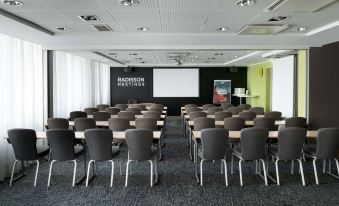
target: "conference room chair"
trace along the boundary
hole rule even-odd
[[[136,115],[141,115],[142,114],[140,109],[138,108],[136,108],[130,107],[126,109],[127,112],[131,112],[135,114]]]
[[[161,119],[161,113],[156,111],[148,111],[144,113],[143,116],[145,118],[150,118],[154,119],[158,121]]]
[[[239,113],[243,111],[243,109],[238,107],[231,107],[230,109],[229,107],[227,111],[232,113],[232,115],[239,115]]]
[[[198,105],[194,104],[187,104],[183,107],[185,107],[185,110],[187,110],[187,108],[192,107],[198,107]]]
[[[149,107],[154,108],[161,108],[161,110],[164,110],[164,105],[160,104],[153,104]]]
[[[120,117],[116,118],[112,118],[108,120],[109,129],[113,131],[124,131],[131,128],[130,125],[130,121],[128,119],[124,118],[119,118]]]
[[[239,117],[245,119],[245,121],[253,121],[256,117],[256,113],[251,111],[243,111],[245,112],[240,112],[239,115]]]
[[[258,128],[265,128],[269,130],[270,131],[276,131],[278,127],[277,126],[276,124],[275,126],[275,120],[272,118],[264,117],[260,117],[262,118],[255,118],[253,122],[253,127]]]
[[[128,106],[131,108],[137,108],[141,111],[145,111],[146,109],[146,105],[140,104],[136,104]]]
[[[139,118],[141,119],[136,119],[135,124],[136,129],[145,129],[154,131],[158,130],[157,121],[157,120],[150,118]]]
[[[111,130],[103,129],[89,129],[84,132],[85,138],[88,148],[89,158],[87,174],[86,182],[86,186],[87,188],[88,184],[92,162],[95,166],[97,162],[107,161],[111,163],[112,168],[111,169],[111,176],[110,187],[114,186],[113,185],[114,169],[114,163],[113,159],[119,155],[120,151],[119,152],[119,147],[112,146],[111,144],[113,139],[113,135]]]
[[[100,111],[98,112],[94,112],[93,115],[93,119],[96,121],[109,121],[107,120],[111,118],[111,114],[107,112]]]
[[[292,161],[297,160],[299,163],[300,172],[302,180],[302,185],[305,186],[305,182],[302,161],[301,159],[302,155],[302,151],[304,143],[306,138],[307,130],[304,128],[291,127],[289,128],[284,128],[278,131],[278,147],[271,147],[269,151],[273,159],[275,164],[277,185],[280,185],[279,170],[278,165],[279,161]],[[295,168],[292,168],[292,172],[293,170]]]
[[[94,108],[90,107],[92,108],[85,108],[84,110],[87,114],[88,115],[93,115],[94,112],[98,112],[100,110],[98,108]]]
[[[106,108],[105,111],[106,112],[110,113],[110,115],[117,115],[118,112],[120,112],[120,109],[113,107],[109,107],[111,108]]]
[[[193,120],[194,122],[193,130],[197,131],[201,131],[203,129],[211,128],[215,128],[215,120],[211,118],[203,117],[198,117],[200,118],[196,118]],[[193,140],[191,136],[190,137],[190,152],[191,158],[192,160],[195,155],[194,156],[192,149],[193,151],[192,142]],[[200,140],[197,140],[197,144],[201,143],[200,142]],[[194,161],[196,161],[195,159]]]
[[[255,112],[257,115],[263,115],[264,113],[264,108],[262,107],[252,107],[248,109],[250,110],[249,111]]]
[[[287,118],[285,121],[285,126],[286,128],[290,127],[294,127],[305,128],[307,127],[307,119],[303,117],[293,117],[291,118]]]
[[[215,115],[215,121],[223,121],[227,118],[228,118],[232,117],[232,113],[225,111],[219,111],[221,112],[216,112]]]
[[[62,118],[49,118],[47,121],[47,125],[48,129],[69,129],[69,123],[68,119]]]
[[[192,111],[194,112],[190,112],[189,115],[189,120],[192,121],[197,118],[202,117],[207,117],[207,113],[206,112],[198,111]]]
[[[87,117],[87,113],[83,111],[74,111],[70,112],[69,122],[70,121],[74,121],[74,119],[79,118],[85,118]]]
[[[201,159],[200,164],[200,185],[203,186],[203,165],[204,161],[216,161],[220,160],[223,164],[223,166],[221,163],[221,167],[224,166],[225,182],[226,186],[228,186],[227,168],[226,157],[226,144],[228,140],[228,132],[226,129],[218,128],[212,128],[210,129],[202,129],[201,132],[201,145],[198,149],[198,155]]]
[[[230,103],[222,103],[221,106],[223,109],[224,110],[228,110],[230,108],[234,107],[234,105]]]
[[[24,170],[24,162],[31,161],[35,161],[37,165],[36,166],[35,178],[34,182],[34,186],[36,186],[38,174],[39,166],[39,159],[48,155],[50,151],[49,147],[47,146],[36,146],[37,139],[35,131],[30,129],[9,129],[8,132],[9,141],[13,148],[15,157],[15,161],[13,163],[11,175],[9,185],[10,186],[12,185],[14,173],[17,162],[21,161],[22,165],[22,170]]]
[[[241,131],[244,127],[245,129],[245,119],[238,117],[232,117],[224,119],[224,129],[228,130],[229,131]],[[229,139],[228,142],[231,148],[235,147],[233,146],[239,144],[240,140],[238,139]],[[231,168],[231,174],[233,174],[233,168]]]
[[[75,184],[77,166],[77,162],[76,159],[82,155],[84,155],[84,159],[85,157],[85,151],[83,147],[74,147],[75,138],[75,134],[74,131],[70,130],[60,129],[53,129],[51,130],[47,130],[46,133],[48,142],[50,146],[51,152],[51,160],[50,166],[47,186],[49,187],[53,168],[53,164],[58,161],[63,162],[68,162],[72,161],[74,164],[73,178],[72,185],[74,188]]]
[[[94,119],[92,118],[78,118],[74,120],[74,126],[76,131],[85,131],[87,129],[91,129],[96,128],[96,123]]]
[[[244,110],[248,110],[252,107],[251,106],[250,104],[242,104],[238,105],[238,107]]]
[[[213,115],[217,112],[223,111],[223,108],[219,107],[209,107],[211,108],[207,108],[209,109],[207,110],[209,115]]]
[[[128,104],[137,104],[138,102],[136,99],[132,98],[130,99],[128,99]]]
[[[203,112],[204,111],[208,111],[207,110],[212,107],[217,107],[213,104],[206,104],[202,105]]]
[[[202,109],[197,107],[188,107],[186,110],[186,114],[190,114],[192,112],[198,111],[202,111]]]
[[[189,119],[190,121],[194,121],[197,118],[203,117],[207,117],[207,113],[202,111],[194,111],[189,113]],[[188,133],[187,136],[188,136],[187,141],[187,145],[190,149],[191,152],[192,150],[192,130],[188,123],[189,122],[186,122],[187,126],[186,125],[187,130],[184,132]]]
[[[126,104],[117,104],[113,107],[120,109],[120,111],[125,111],[128,107],[128,105]]]
[[[121,111],[116,115],[120,118],[124,118],[129,120],[130,121],[134,121],[135,119],[135,113],[126,111]]]
[[[129,165],[132,161],[141,162],[147,161],[150,162],[151,166],[151,181],[150,185],[153,186],[153,169],[156,177],[155,179],[155,183],[157,183],[158,177],[158,162],[157,151],[155,147],[153,147],[153,131],[149,130],[139,129],[130,129],[125,132],[126,136],[126,140],[128,151],[128,159],[126,167],[126,175],[125,186],[128,186]]]
[[[282,113],[278,111],[272,111],[270,112],[266,112],[264,115],[264,117],[269,118],[271,118],[277,121],[281,120],[282,118]]]
[[[152,112],[157,112],[161,114],[163,110],[162,108],[157,107],[153,107],[152,109],[152,107],[147,111]]]
[[[97,109],[98,107],[99,111],[105,111],[105,109],[111,107],[109,105],[105,104],[100,104],[96,106]]]
[[[315,179],[317,186],[319,183],[318,174],[316,166],[316,161],[319,160],[324,160],[322,161],[330,160],[328,161],[334,160],[336,164],[337,168],[338,176],[339,174],[339,164],[338,160],[339,142],[339,128],[323,128],[318,130],[318,134],[316,140],[317,142],[315,147],[307,145],[304,148],[304,154],[305,156],[313,159],[313,166]],[[325,168],[323,168],[323,172],[325,173]]]
[[[267,178],[266,168],[264,158],[266,157],[265,152],[265,145],[268,138],[269,132],[267,129],[263,128],[246,128],[241,130],[240,137],[240,144],[236,146],[233,148],[232,159],[232,167],[233,169],[234,157],[237,157],[239,160],[239,169],[240,185],[243,186],[242,169],[242,162],[247,161],[257,161],[257,160],[261,162],[263,167],[265,183],[266,187],[268,185]]]

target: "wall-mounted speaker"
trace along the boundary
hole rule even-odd
[[[238,68],[236,67],[230,67],[229,70],[229,72],[238,72]]]
[[[125,72],[123,73],[130,73],[134,71],[134,68],[132,67],[125,67],[123,71]]]

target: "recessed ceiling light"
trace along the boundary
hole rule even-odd
[[[85,21],[96,21],[100,20],[97,16],[93,15],[82,15],[78,17]]]
[[[66,27],[58,27],[55,29],[62,31],[66,31],[70,30],[70,28]]]
[[[14,0],[4,0],[1,2],[7,5],[14,6],[20,6],[24,5],[23,2]]]
[[[255,3],[257,2],[254,0],[241,0],[237,2],[236,1],[236,5],[243,7],[250,6],[254,4]]]
[[[222,53],[215,53],[214,55],[218,56],[222,56],[224,54]]]
[[[120,0],[120,3],[125,6],[131,6],[139,3],[139,1],[137,0]]]
[[[147,62],[143,61],[141,63],[143,64]]]
[[[159,58],[159,56],[155,56],[155,58]]]
[[[136,29],[136,30],[141,31],[147,31],[151,29],[148,27],[139,27],[137,28]]]
[[[133,56],[131,55],[135,56],[139,54],[136,53],[129,53],[129,55]]]
[[[198,58],[198,56],[194,56],[194,58]]]
[[[138,57],[134,59],[138,60],[142,60],[142,58],[140,57]]]
[[[223,32],[228,30],[228,28],[226,27],[221,27],[214,29],[217,31]]]
[[[238,58],[237,54],[236,56],[235,54],[234,58]]]
[[[211,57],[207,58],[210,60],[215,60],[217,58]]]
[[[302,32],[307,30],[307,28],[303,27],[300,27],[292,29],[297,32]]]
[[[277,16],[273,17],[267,21],[274,21],[272,22],[277,21],[282,21],[288,18],[286,17],[288,16]]]

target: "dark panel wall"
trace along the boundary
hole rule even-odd
[[[339,127],[339,80],[338,82],[339,74],[339,42],[329,44],[319,48],[311,48],[309,54],[309,124],[312,129],[316,129],[324,127]]]
[[[238,87],[247,88],[247,68],[239,68],[237,72],[230,72],[228,68],[200,68],[200,98],[153,98],[153,68],[135,68],[134,72],[128,73],[124,73],[123,68],[115,68],[111,67],[111,105],[114,105],[118,103],[127,103],[127,99],[134,98],[141,102],[154,102],[162,104],[168,106],[168,115],[180,115],[180,107],[188,103],[194,103],[200,105],[208,103],[212,103],[212,99],[213,85],[214,80],[232,80],[232,92],[233,94],[233,89]],[[145,77],[145,87],[117,87],[117,79],[120,77]],[[236,97],[232,97],[232,104],[238,105],[240,100]]]

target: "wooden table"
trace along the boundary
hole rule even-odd
[[[254,121],[245,121],[245,126],[252,126],[254,125]],[[275,121],[275,124],[278,125],[285,125],[285,120],[281,120],[279,121]],[[224,126],[224,121],[215,121],[215,125],[218,126]],[[188,121],[189,126],[192,126],[190,127],[194,126],[194,121]]]
[[[108,121],[96,121],[96,126],[106,127],[110,126],[108,124]],[[162,126],[160,127],[164,126],[164,121],[157,121],[157,126]],[[130,121],[130,126],[135,126],[135,121]],[[74,121],[69,121],[69,125],[72,126],[74,126]]]

